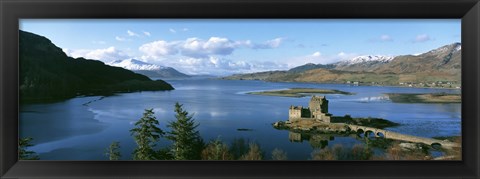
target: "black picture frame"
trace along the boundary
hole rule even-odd
[[[204,0],[200,1],[188,0],[139,0],[126,0],[0,0],[0,40],[1,44],[0,79],[0,178],[103,178],[107,177],[144,178],[150,177],[159,178],[333,178],[479,178],[480,128],[479,122],[480,84],[480,47],[480,4],[478,0],[301,0]],[[19,18],[248,18],[296,19],[301,18],[380,18],[384,19],[411,18],[462,18],[462,113],[463,161],[349,161],[187,161],[21,161],[17,161],[18,127],[18,40]]]

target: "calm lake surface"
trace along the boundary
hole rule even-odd
[[[297,98],[253,95],[245,94],[246,92],[300,87],[334,89],[355,93],[355,95],[325,95],[329,101],[329,112],[336,116],[342,116],[349,113],[352,117],[376,117],[383,118],[402,124],[387,130],[424,137],[447,136],[461,136],[461,104],[411,104],[393,103],[384,97],[383,93],[434,93],[438,92],[455,93],[460,93],[462,90],[364,86],[353,86],[338,84],[280,83],[257,81],[239,81],[200,79],[189,80],[167,80],[176,90],[170,91],[125,93],[107,97],[96,96],[90,97],[79,97],[57,103],[20,105],[20,137],[33,137],[35,146],[28,148],[38,153],[42,160],[108,160],[105,155],[106,149],[113,141],[119,141],[123,159],[129,160],[134,147],[135,143],[129,132],[134,126],[134,122],[142,116],[144,109],[153,108],[161,127],[165,132],[168,121],[175,120],[174,113],[174,103],[178,102],[184,105],[184,109],[188,111],[200,125],[198,129],[206,142],[219,138],[228,143],[236,138],[244,138],[250,141],[259,143],[266,153],[266,158],[270,158],[273,148],[279,148],[287,152],[289,160],[308,160],[315,146],[307,140],[302,142],[290,142],[288,131],[274,129],[271,124],[277,121],[288,119],[288,109],[290,105],[300,105],[307,106],[311,97]],[[363,142],[358,138],[336,136],[328,142],[328,147],[339,143],[346,147]],[[160,142],[160,147],[168,145],[169,141],[162,138]],[[253,129],[251,131],[238,131],[239,128]]]

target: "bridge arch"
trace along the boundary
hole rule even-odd
[[[359,130],[358,128],[356,132],[357,136],[361,137],[365,137],[365,131],[363,129],[359,128]]]
[[[376,137],[382,138],[385,138],[385,134],[381,131],[377,131],[379,132],[376,132],[375,136],[376,134]]]
[[[366,130],[365,133],[365,137],[368,138],[372,137],[376,137],[375,133],[371,130]]]
[[[437,150],[441,148],[442,146],[443,145],[437,142],[435,142],[431,144],[431,146],[433,149],[437,149]]]

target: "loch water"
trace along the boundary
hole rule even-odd
[[[436,103],[392,103],[383,93],[461,93],[460,89],[442,89],[366,86],[354,86],[343,84],[290,83],[237,80],[194,79],[167,80],[176,90],[165,91],[122,93],[106,97],[98,96],[78,97],[59,102],[42,104],[25,104],[20,106],[19,123],[20,137],[32,137],[34,146],[29,148],[39,154],[41,160],[107,160],[106,149],[114,140],[120,142],[122,159],[130,160],[135,143],[129,132],[134,126],[134,122],[142,116],[144,109],[153,108],[162,129],[168,132],[167,123],[174,120],[174,104],[179,101],[199,124],[198,130],[206,142],[219,138],[228,143],[235,139],[243,138],[252,142],[257,142],[266,153],[266,158],[270,158],[272,149],[278,148],[286,151],[290,160],[308,160],[312,151],[319,146],[307,140],[295,141],[289,138],[289,131],[273,129],[272,123],[288,119],[288,109],[290,105],[308,106],[310,97],[294,98],[288,97],[252,95],[246,93],[256,91],[295,88],[311,88],[334,89],[354,93],[354,95],[328,94],[324,95],[329,101],[329,112],[336,116],[350,115],[354,117],[375,117],[387,119],[402,125],[386,129],[397,132],[424,137],[447,136],[461,136],[461,103],[442,104]],[[363,141],[354,137],[340,136],[326,136],[329,146],[339,144],[348,147]],[[159,147],[165,146],[171,143],[162,137],[159,143]],[[245,131],[236,129],[250,129]]]

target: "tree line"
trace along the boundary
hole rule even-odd
[[[135,123],[135,127],[129,131],[134,139],[137,145],[132,153],[132,160],[262,160],[266,159],[265,154],[258,143],[250,142],[242,138],[234,139],[230,146],[218,138],[207,143],[201,138],[200,133],[197,129],[199,125],[189,113],[183,109],[183,105],[177,102],[174,109],[176,120],[169,122],[167,126],[171,131],[166,132],[158,127],[159,122],[154,115],[153,109],[145,109],[142,117]],[[118,141],[114,141],[107,147],[106,154],[109,160],[121,160],[120,144]],[[287,160],[287,155],[283,150],[275,149],[272,153],[271,159],[278,160]],[[157,144],[162,138],[173,142],[172,144],[163,148],[157,149]]]

